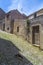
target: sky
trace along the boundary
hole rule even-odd
[[[25,14],[28,15],[29,15],[34,12],[41,9],[42,7],[43,9],[43,0],[0,0],[0,8],[1,8],[6,12],[10,11],[11,10],[16,9],[20,11],[20,12]]]

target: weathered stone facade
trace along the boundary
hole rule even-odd
[[[26,33],[26,20],[19,19],[15,19],[13,22],[13,25],[11,28],[12,23],[11,25],[11,23],[12,21],[9,20],[5,22],[5,31],[9,33],[11,32],[13,26],[13,33],[12,31],[12,33],[17,35],[25,37]],[[17,27],[19,27],[19,31],[17,33]],[[6,22],[7,22],[7,23],[6,24]],[[9,29],[8,30],[8,28],[9,28]]]
[[[27,38],[28,42],[36,46],[39,46],[42,50],[43,48],[43,9],[40,10],[36,12],[35,12],[27,17],[26,15],[20,13],[19,11],[15,10],[11,10],[10,12],[6,13],[5,18],[4,19],[0,19],[0,28],[1,30],[5,30],[6,32],[15,34],[21,36],[23,36],[26,40]],[[30,31],[27,35],[27,22],[25,21],[30,20]]]
[[[24,36],[25,38],[26,32],[26,20],[19,19],[21,20],[16,19],[14,23],[14,31],[13,32],[18,35]],[[18,27],[19,29],[18,30],[20,31],[17,31],[17,29]]]
[[[42,50],[43,48],[43,25],[42,27],[43,23],[43,9],[39,10],[37,13],[36,11],[34,16],[34,13],[31,15],[36,17],[29,17],[27,18],[31,21],[30,30],[30,37],[28,39],[30,42],[32,44],[36,46],[39,46]],[[29,39],[30,38],[30,41]]]
[[[6,16],[5,18],[5,31],[9,33],[10,33],[11,29],[10,25],[11,21],[9,18],[8,20]]]
[[[5,29],[4,25],[5,21],[5,13],[0,7],[0,29],[4,31]]]
[[[4,31],[5,31],[5,19],[1,19],[3,20],[0,20],[0,29]]]
[[[5,31],[9,33],[11,33],[25,37],[26,33],[26,21],[27,17],[23,14],[23,15],[16,10],[16,12],[14,11],[12,11],[6,14],[5,21]],[[16,13],[16,14],[15,15],[15,13]],[[12,14],[13,14],[13,15],[12,16]],[[17,30],[17,28],[18,28],[18,29]]]

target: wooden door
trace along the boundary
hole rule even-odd
[[[40,41],[40,35],[39,26],[34,26],[32,29],[32,43],[35,44],[39,45]]]

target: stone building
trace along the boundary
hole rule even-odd
[[[5,21],[5,31],[9,33],[12,33],[18,35],[25,36],[25,32],[26,22],[27,16],[25,14],[21,14],[18,10],[12,10],[6,14]]]
[[[27,17],[25,14],[21,14],[18,10],[12,10],[7,13],[5,13],[1,8],[0,10],[0,29],[3,30],[4,30],[9,33],[15,34],[21,36],[22,36],[30,42],[28,43],[30,43],[41,48],[42,50],[43,48],[43,9],[39,9],[41,10],[35,12]],[[29,31],[30,30],[28,34],[27,33],[27,20],[31,21],[30,22],[30,23],[29,29],[30,27]]]
[[[38,11],[33,13],[34,14],[29,15],[28,18],[31,22],[30,23],[30,31],[28,39],[28,41],[32,44],[36,46],[39,46],[42,50],[43,48],[43,9],[42,9]]]
[[[0,29],[4,31],[5,29],[5,13],[0,7]]]

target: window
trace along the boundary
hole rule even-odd
[[[5,22],[3,25],[3,31],[5,31]]]
[[[36,12],[34,15],[34,18],[36,18]]]
[[[9,30],[9,27],[6,29]]]
[[[17,27],[17,32],[19,32],[19,27]]]
[[[9,18],[9,14],[7,14],[7,21]]]
[[[13,33],[14,27],[14,20],[15,19],[11,20],[10,27],[11,27],[11,31],[9,32]]]

